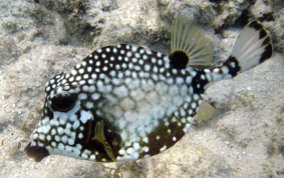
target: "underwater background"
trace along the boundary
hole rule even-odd
[[[193,177],[284,177],[284,56],[284,9],[282,0],[138,0],[0,0],[0,145],[0,177],[62,177],[66,178],[73,177]],[[56,73],[69,70],[92,51],[104,46],[125,43],[140,45],[168,54],[170,43],[170,27],[174,18],[178,13],[186,16],[201,26],[214,43],[215,58],[216,64],[228,57],[242,27],[251,20],[257,19],[268,29],[272,37],[275,52],[272,58],[256,67],[239,75],[233,79],[221,81],[209,87],[207,91],[207,100],[213,103],[217,107],[210,120],[196,122],[185,136],[174,146],[165,152],[155,156],[133,162],[117,163],[100,163],[53,155],[46,158],[38,163],[27,157],[23,150],[29,141],[29,137],[40,117],[42,107],[44,100],[44,85]]]

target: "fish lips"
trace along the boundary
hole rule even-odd
[[[30,142],[25,148],[24,150],[28,156],[34,159],[34,161],[39,162],[44,158],[49,155],[50,155],[47,149],[43,147],[33,146],[32,146]]]

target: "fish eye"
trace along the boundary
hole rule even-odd
[[[73,108],[76,102],[77,98],[77,94],[71,93],[72,94],[62,95],[64,94],[59,94],[55,96],[51,99],[51,108],[56,111],[65,112],[66,112]]]

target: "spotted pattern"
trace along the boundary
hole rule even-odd
[[[95,51],[78,64],[68,73],[61,73],[53,77],[47,84],[45,89],[46,95],[46,100],[43,110],[43,116],[32,135],[31,147],[39,147],[47,149],[49,154],[59,154],[79,158],[101,161],[112,161],[103,144],[95,139],[95,129],[98,122],[104,122],[104,134],[114,156],[116,160],[133,160],[161,153],[172,146],[186,133],[190,126],[201,102],[205,86],[210,82],[226,77],[230,77],[231,65],[212,69],[198,70],[190,67],[184,68],[177,68],[172,66],[168,56],[145,48],[124,44],[114,46],[108,46]]]

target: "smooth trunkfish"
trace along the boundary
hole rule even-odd
[[[127,44],[120,44],[116,46],[108,46],[95,50],[80,63],[75,66],[69,73],[65,72],[55,75],[47,84],[45,88],[46,96],[41,119],[31,135],[31,141],[25,149],[26,154],[38,162],[51,153],[101,162],[109,162],[131,160],[135,160],[158,154],[168,149],[181,139],[191,125],[201,103],[206,88],[214,82],[224,79],[228,79],[261,63],[272,56],[272,46],[270,36],[258,21],[251,21],[241,32],[229,57],[221,66],[211,67],[213,56],[212,44],[201,29],[185,18],[177,17],[172,26],[171,49],[170,55],[163,54],[144,47]]]

